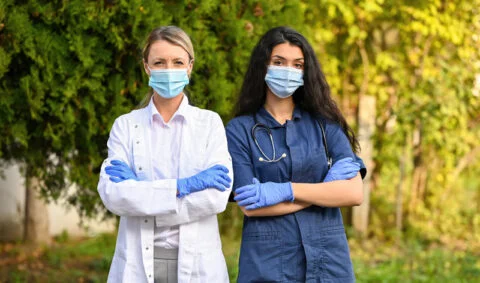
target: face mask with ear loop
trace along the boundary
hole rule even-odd
[[[265,78],[266,83],[271,91],[280,98],[286,98],[292,95],[299,87],[304,85],[303,76],[303,70],[296,69],[291,67],[275,66],[269,65],[267,71]]]
[[[179,95],[183,90],[188,83],[189,85],[189,80],[188,76],[187,69],[163,69],[153,70],[148,67],[150,73],[149,86],[153,88],[157,94],[164,98],[168,99],[173,98]]]

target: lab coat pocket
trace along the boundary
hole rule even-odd
[[[240,259],[239,264],[239,274],[238,281],[239,283],[248,282],[277,282],[282,280],[282,243],[278,232],[274,231],[264,231],[262,232],[254,232],[244,233],[242,242]]]
[[[339,280],[338,282],[354,282],[354,276],[346,234],[343,227],[339,227],[329,231],[322,236],[322,247],[319,266],[322,274],[322,279],[327,280],[333,280],[332,282],[337,282],[334,280]]]
[[[225,260],[221,249],[215,249],[208,252],[200,253],[195,256],[195,270],[192,274],[192,281],[209,283],[207,282],[228,282],[228,274]]]

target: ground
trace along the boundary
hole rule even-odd
[[[19,243],[0,243],[0,282],[106,282],[109,267],[115,244],[115,234],[103,234],[93,237],[72,239],[64,232],[61,236],[56,237],[51,246],[32,246]],[[396,247],[370,241],[361,244],[352,240],[350,244],[357,282],[479,282],[480,274],[480,251],[456,250],[450,250],[437,246],[431,245],[427,247],[412,243]],[[232,281],[236,279],[239,241],[223,238],[223,248]]]

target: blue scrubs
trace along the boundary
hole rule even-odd
[[[354,282],[355,280],[340,209],[315,206],[310,207],[291,214],[273,217],[244,217],[239,266],[238,282]],[[229,150],[232,157],[234,174],[234,189],[252,183],[252,178],[256,177],[261,182],[279,182],[318,183],[323,180],[328,170],[321,130],[315,118],[307,112],[296,106],[292,119],[281,125],[262,107],[256,114],[257,123],[263,123],[271,129],[276,150],[276,158],[286,152],[286,157],[277,162],[260,162],[258,158],[263,156],[252,138],[251,130],[255,123],[254,116],[239,116],[230,121],[226,128]],[[347,138],[339,125],[328,122],[325,126],[328,148],[334,162],[346,157],[356,158]],[[273,158],[273,149],[268,133],[259,128],[256,132],[256,138],[261,148],[269,158]],[[363,165],[362,174],[366,173]]]

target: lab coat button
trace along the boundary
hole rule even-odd
[[[148,220],[146,219],[143,221],[146,223],[148,223]]]
[[[142,167],[139,167],[139,171],[143,170],[142,169]]]
[[[137,128],[138,128],[138,125],[136,123],[134,127]]]
[[[136,143],[137,144],[139,144],[141,142],[137,140]]]
[[[147,245],[146,250],[149,250],[149,247]]]

